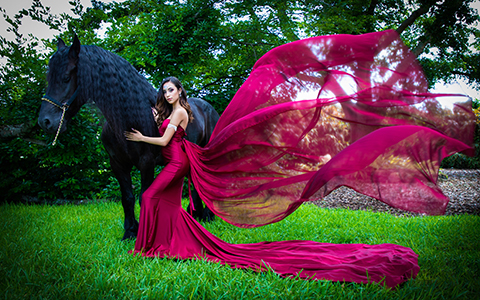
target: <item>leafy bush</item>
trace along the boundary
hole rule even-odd
[[[460,153],[458,153],[446,158],[442,161],[441,168],[466,169],[480,169],[480,99],[474,99],[472,103],[473,110],[476,116],[476,120],[474,141],[475,155],[474,157],[470,157]]]
[[[60,136],[55,147],[50,145],[53,136],[42,136],[43,132],[36,130],[47,145],[41,145],[20,137],[15,138],[0,144],[0,161],[1,165],[0,188],[3,192],[0,199],[5,200],[11,200],[28,199],[36,201],[54,199],[72,199],[93,198],[97,192],[105,187],[111,174],[108,157],[99,140],[101,127],[99,115],[90,107],[84,107],[74,119],[68,132]]]

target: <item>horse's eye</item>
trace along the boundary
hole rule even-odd
[[[70,81],[70,76],[66,75],[65,77],[64,75],[63,81],[66,83]]]

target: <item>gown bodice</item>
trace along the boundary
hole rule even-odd
[[[177,141],[181,142],[181,141],[186,135],[186,134],[182,126],[177,126],[177,129],[175,133],[173,138]],[[166,130],[169,123],[170,123],[170,119],[165,119],[162,124],[159,128],[159,132],[162,136],[164,134]]]
[[[184,130],[181,126],[177,126],[177,129],[169,143],[163,147],[161,151],[164,159],[168,162],[176,161],[178,162],[185,161],[184,152],[182,156],[183,148],[183,141],[186,134]],[[165,119],[162,124],[159,128],[159,132],[162,137],[164,134],[171,119]]]

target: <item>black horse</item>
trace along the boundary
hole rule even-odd
[[[146,79],[137,72],[132,65],[119,56],[96,46],[82,46],[76,35],[71,46],[67,48],[62,39],[58,40],[57,51],[50,59],[47,78],[48,86],[41,105],[38,122],[42,129],[49,133],[60,133],[65,131],[69,122],[87,101],[94,101],[106,118],[101,137],[104,146],[109,155],[112,169],[120,185],[125,218],[123,239],[135,238],[138,230],[138,224],[134,214],[135,198],[132,189],[131,170],[134,165],[141,171],[141,194],[153,183],[155,165],[162,164],[160,147],[147,144],[125,141],[124,132],[133,128],[138,129],[146,136],[159,136],[151,108],[155,105],[157,92]],[[192,109],[194,120],[187,128],[187,139],[201,146],[207,143],[218,120],[219,116],[212,106],[202,99],[190,98],[188,101]],[[195,208],[194,217],[210,220],[214,215],[202,202],[196,192],[191,192]]]

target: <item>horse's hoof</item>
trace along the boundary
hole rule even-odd
[[[122,241],[131,240],[135,240],[137,236],[137,233],[136,232],[126,231],[123,236]]]
[[[215,214],[209,210],[205,210],[203,214],[202,219],[203,221],[210,222],[214,220],[215,216]]]
[[[207,207],[206,206],[202,213],[202,221],[209,222],[213,221],[215,217],[215,214]]]

